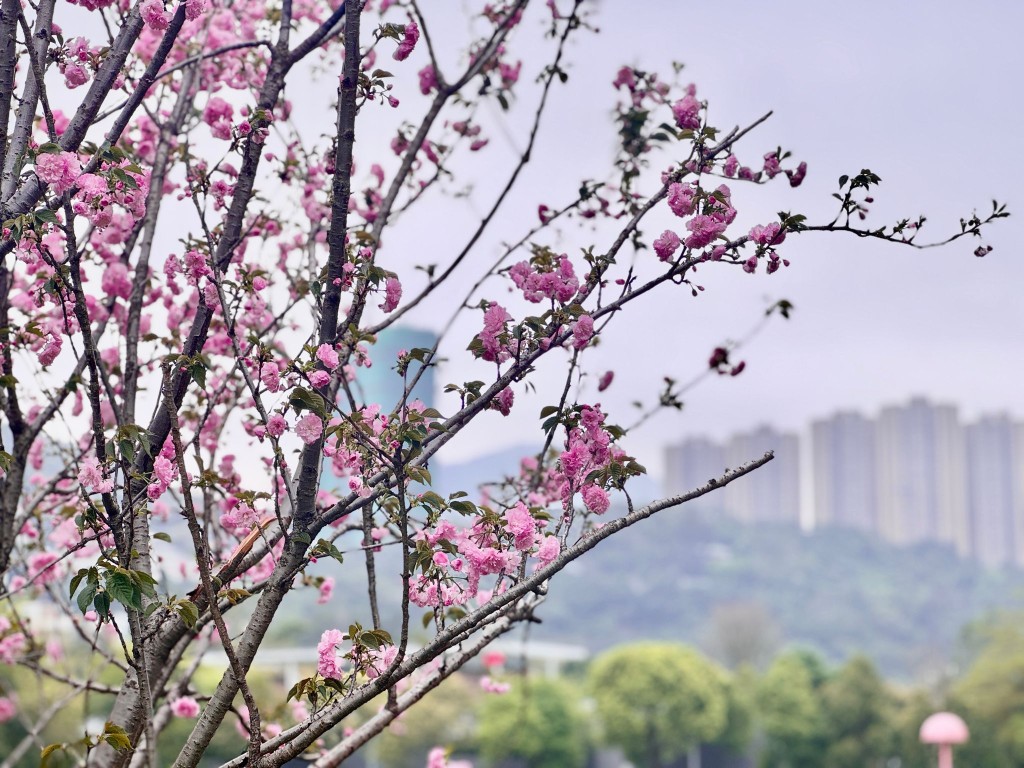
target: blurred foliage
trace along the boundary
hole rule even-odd
[[[1017,768],[1024,765],[1024,613],[1001,613],[972,623],[961,632],[960,666],[918,688],[885,680],[868,656],[855,656],[836,668],[814,651],[795,647],[777,656],[763,673],[748,663],[729,673],[696,650],[681,644],[650,642],[617,647],[592,660],[586,667],[570,666],[561,680],[514,674],[509,694],[485,694],[471,676],[456,675],[430,694],[429,700],[403,714],[369,748],[371,762],[381,768],[422,768],[428,751],[437,744],[453,748],[456,754],[474,757],[481,768],[583,768],[598,742],[619,747],[638,768],[678,767],[698,743],[754,755],[762,768],[934,768],[936,748],[919,743],[919,728],[928,715],[944,709],[963,716],[972,734],[968,743],[956,747],[956,764],[989,768]],[[0,667],[0,690],[17,700],[19,715],[0,725],[0,757],[9,757],[26,734],[25,724],[52,707],[55,714],[39,736],[42,744],[74,741],[103,724],[97,716],[109,705],[109,694],[93,692],[62,699],[67,688],[57,680],[17,667]],[[251,681],[264,722],[290,726],[294,714],[283,701],[287,682],[278,672],[256,671]],[[209,755],[212,765],[231,759],[245,744],[231,717],[217,735]],[[160,736],[160,755],[170,755],[190,734],[194,720],[172,718]],[[192,681],[199,701],[215,687],[220,671],[204,665]],[[66,657],[49,663],[56,673],[72,675],[84,672],[83,661]],[[39,764],[39,746],[32,744],[14,765],[33,768]],[[75,764],[69,755],[57,753],[50,765],[60,768]],[[337,740],[340,730],[325,737],[327,745]],[[100,683],[112,676],[101,669],[97,676]]]
[[[827,743],[827,720],[821,704],[820,693],[805,655],[790,653],[778,657],[768,669],[757,685],[756,706],[759,727],[764,739],[764,748],[761,755],[761,765],[767,768],[814,768],[823,765],[822,759]]]
[[[995,618],[984,627],[977,628],[979,649],[969,669],[954,685],[951,692],[952,709],[962,716],[972,729],[972,741],[962,749],[965,756],[973,749],[978,749],[975,727],[985,728],[983,739],[999,748],[996,752],[976,756],[973,764],[999,767],[1024,765],[1024,614],[1014,613]]]
[[[479,752],[485,767],[499,766],[507,761],[528,768],[581,768],[586,762],[588,747],[586,722],[580,710],[580,695],[564,682],[541,679],[521,678],[515,680],[508,694],[487,696],[480,713],[478,736]]]
[[[830,768],[885,768],[894,751],[896,736],[893,726],[896,709],[896,701],[872,663],[864,656],[855,656],[821,686],[820,693],[827,723],[825,761]]]
[[[393,721],[388,730],[374,741],[370,749],[381,768],[423,768],[428,752],[437,745],[464,746],[471,742],[476,729],[475,712],[479,709],[482,692],[468,677],[456,676],[447,680],[429,694],[429,698],[421,705],[415,706]]]
[[[723,735],[727,726],[729,699],[721,671],[696,651],[678,644],[639,643],[611,650],[596,659],[590,670],[589,685],[606,740],[622,748],[631,761],[642,768],[659,768],[683,756],[695,745],[716,740]]]
[[[739,523],[722,515],[691,513],[684,509],[656,517],[620,533],[615,546],[596,549],[589,560],[572,565],[552,588],[536,633],[537,638],[585,644],[596,652],[615,645],[640,640],[660,640],[700,644],[727,666],[760,661],[765,651],[794,644],[811,647],[833,665],[861,653],[872,659],[885,676],[909,680],[945,674],[957,644],[960,628],[995,608],[1024,607],[1024,572],[998,571],[958,558],[951,547],[931,542],[900,548],[856,531],[836,528],[804,533],[796,525]],[[746,636],[722,643],[729,624],[739,626]],[[754,635],[759,624],[768,634],[763,643]],[[734,606],[723,615],[715,613],[723,606]]]

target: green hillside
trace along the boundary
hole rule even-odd
[[[607,541],[555,581],[533,636],[582,643],[597,650],[622,642],[651,638],[693,642],[715,654],[718,646],[766,645],[799,644],[813,647],[835,662],[861,651],[871,657],[886,674],[906,678],[946,673],[962,627],[993,608],[1024,605],[1024,574],[1013,571],[991,571],[959,558],[948,548],[932,544],[900,549],[852,531],[836,529],[807,534],[789,526],[744,524],[712,516],[695,516],[669,510]]]

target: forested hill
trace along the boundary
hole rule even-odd
[[[931,544],[899,549],[853,531],[835,529],[806,534],[791,526],[744,524],[708,514],[696,517],[681,510],[668,510],[602,544],[553,582],[549,598],[540,613],[544,623],[531,631],[534,637],[581,643],[597,650],[622,642],[648,638],[673,639],[695,643],[729,661],[768,655],[786,643],[808,645],[835,661],[860,651],[871,657],[887,674],[905,678],[936,675],[950,668],[962,627],[995,607],[1024,605],[1024,574],[1015,571],[995,572],[959,558],[948,548]]]
[[[681,508],[665,511],[601,544],[553,581],[547,602],[539,609],[542,624],[528,629],[532,638],[584,644],[594,651],[640,639],[672,639],[695,644],[726,663],[766,660],[786,644],[806,645],[836,662],[858,652],[868,655],[887,676],[911,680],[948,675],[957,659],[957,641],[964,626],[998,607],[1024,607],[1024,572],[987,570],[973,562],[961,560],[948,547],[926,543],[912,548],[895,547],[851,530],[833,529],[807,534],[792,526],[739,523],[717,514],[697,514]],[[515,471],[522,449],[461,465],[436,467],[439,489],[472,488],[477,479]],[[317,572],[338,577],[333,607],[348,620],[368,621],[362,599],[367,592],[358,568],[336,568],[326,562]],[[308,620],[317,593],[312,589],[271,632],[277,644],[315,643],[326,625]],[[379,557],[378,572],[398,574],[397,551],[385,550]],[[398,623],[398,604],[381,604],[387,627]],[[653,482],[635,491],[637,503],[654,494]]]

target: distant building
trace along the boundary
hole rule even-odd
[[[1024,425],[1004,415],[988,416],[964,427],[954,406],[934,404],[920,397],[904,405],[884,407],[876,420],[854,412],[840,412],[812,423],[810,433],[810,474],[806,479],[813,492],[813,524],[817,527],[845,527],[873,534],[898,545],[937,541],[951,545],[961,557],[971,557],[990,567],[1016,566],[1024,569]],[[776,460],[716,492],[691,503],[690,509],[723,510],[732,517],[745,522],[800,522],[800,487],[799,442],[797,436],[762,427],[752,432],[732,436],[724,446],[705,438],[691,438],[666,450],[665,494],[674,495],[698,488],[727,467],[736,467],[772,449]]]
[[[967,465],[972,555],[988,566],[1024,565],[1024,505],[1020,485],[1024,465],[1018,439],[1019,429],[1007,416],[991,416],[980,419],[966,428]]]
[[[972,549],[967,504],[966,464],[964,435],[955,406],[932,404],[922,398],[915,398],[906,405],[887,407],[882,410],[877,423],[876,455],[878,478],[878,529],[883,538],[900,545],[932,540],[952,543],[960,555],[968,555]]]
[[[856,412],[840,412],[826,419],[814,421],[811,431],[811,448],[815,526],[838,526],[857,529],[866,532],[876,532],[877,484],[876,459],[876,429],[873,421]]]
[[[727,466],[724,447],[704,437],[687,438],[682,443],[667,447],[665,454],[665,495],[672,496],[682,494],[706,484],[710,479],[720,477]],[[688,503],[685,508],[691,511],[700,510],[720,510],[724,508],[724,491],[714,491]]]
[[[731,516],[746,522],[779,522],[800,523],[800,492],[799,441],[795,434],[781,433],[768,426],[763,426],[752,432],[734,435],[726,445],[726,466],[736,467],[760,457],[767,451],[773,451],[776,458],[765,466],[729,484],[725,489],[725,507]]]
[[[417,349],[432,349],[439,337],[432,331],[394,325],[378,334],[376,343],[367,347],[372,367],[357,367],[354,391],[358,405],[379,403],[385,412],[391,412],[400,401],[407,385],[413,381],[422,368],[420,362],[411,361],[404,378],[396,370],[399,352]],[[419,399],[429,406],[436,405],[435,366],[425,368],[410,395],[409,401]]]

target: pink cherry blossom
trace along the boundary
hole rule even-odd
[[[154,461],[154,474],[166,488],[177,473],[177,468],[171,460],[163,455],[158,455]]]
[[[610,505],[610,500],[607,493],[597,485],[588,485],[583,488],[582,493],[584,502],[589,510],[595,514],[602,514],[607,511]]]
[[[556,300],[563,303],[571,301],[580,289],[571,260],[567,256],[563,255],[559,257],[557,265],[536,266],[526,261],[521,261],[510,268],[509,275],[517,287],[523,291],[524,298],[531,302],[537,303],[545,299]]]
[[[388,314],[396,309],[401,300],[402,294],[402,285],[398,278],[394,276],[389,276],[385,282],[385,299],[379,307]]]
[[[94,456],[90,456],[83,459],[80,463],[79,468],[78,481],[84,489],[104,493],[108,492],[113,489],[113,482],[104,478],[100,466],[98,459]]]
[[[669,207],[676,216],[683,217],[690,215],[694,210],[696,202],[696,187],[693,185],[674,182],[669,186],[667,199]]]
[[[170,14],[165,10],[163,0],[143,0],[140,9],[143,20],[148,26],[157,31],[162,31],[168,28],[170,21]]]
[[[61,336],[51,333],[47,333],[46,340],[38,354],[38,359],[41,365],[48,366],[53,363],[60,353],[62,348],[63,342]]]
[[[72,89],[78,88],[89,81],[89,73],[87,69],[77,62],[72,62],[67,64],[63,72],[65,80],[65,84],[67,88]]]
[[[660,261],[669,261],[682,242],[676,233],[670,230],[665,230],[653,243],[654,250]]]
[[[685,245],[689,248],[703,248],[726,230],[726,223],[711,215],[699,215],[687,221],[686,226],[691,233],[685,240]]]
[[[56,568],[51,567],[60,560],[59,556],[53,552],[37,552],[30,556],[28,562],[28,578],[38,584],[45,584],[53,582],[60,578],[60,574]]]
[[[807,162],[800,162],[796,170],[787,170],[786,174],[789,180],[791,187],[799,187],[806,175],[807,169]]]
[[[40,153],[36,158],[36,175],[43,181],[49,184],[54,193],[60,195],[72,188],[81,171],[81,163],[76,153],[68,152],[61,152],[59,153]]]
[[[212,96],[203,111],[203,121],[210,126],[212,135],[216,138],[230,141],[232,133],[232,125],[234,114],[234,110],[231,104],[217,96]]]
[[[393,55],[394,59],[400,61],[405,60],[410,55],[419,39],[420,35],[418,25],[414,22],[410,21],[405,26],[403,38]]]
[[[492,407],[499,411],[503,416],[509,416],[514,400],[514,393],[510,387],[506,387],[497,394],[492,402]]]
[[[325,604],[331,600],[335,584],[335,579],[332,577],[325,577],[318,588],[319,594],[317,601],[317,604]]]
[[[418,72],[419,81],[419,86],[420,90],[423,95],[429,95],[434,90],[438,89],[438,82],[434,66],[428,65]]]
[[[279,413],[274,413],[269,417],[267,425],[267,432],[274,437],[279,437],[287,430],[288,426],[286,419]]]
[[[337,352],[333,346],[329,344],[321,344],[316,351],[316,358],[330,370],[337,368],[339,364],[339,357]]]
[[[0,696],[0,723],[6,722],[12,719],[17,713],[17,708],[12,697],[4,696]]]
[[[535,556],[540,563],[542,567],[547,565],[555,559],[560,554],[560,545],[557,536],[550,535],[545,537],[538,548]]]
[[[338,664],[337,649],[344,639],[343,633],[337,629],[329,629],[323,632],[317,648],[318,656],[318,662],[317,671],[323,678],[340,680],[343,676],[343,672]]]
[[[187,696],[182,696],[171,701],[170,706],[172,714],[176,717],[188,719],[197,717],[200,711],[200,707],[194,698]]]
[[[305,444],[309,445],[320,439],[323,429],[323,422],[320,417],[312,413],[308,413],[298,421],[295,428],[295,432]]]
[[[315,387],[319,389],[325,387],[329,383],[331,378],[330,374],[322,370],[314,370],[309,373],[308,376],[310,383]]]
[[[682,99],[673,104],[672,109],[673,114],[677,126],[682,129],[697,130],[700,126],[699,114],[700,108],[700,104],[693,95],[687,95]]]
[[[780,222],[772,222],[764,226],[758,225],[753,226],[749,233],[750,239],[754,242],[763,245],[777,245],[783,242],[786,236],[786,232],[781,227]]]
[[[392,644],[388,644],[378,649],[370,652],[371,663],[366,670],[366,674],[370,679],[374,679],[387,670],[397,657],[398,653],[398,648]]]
[[[488,676],[483,676],[480,680],[480,686],[482,690],[488,693],[499,695],[507,693],[511,689],[511,685],[508,683],[496,681]]]
[[[572,346],[579,351],[588,345],[594,333],[593,319],[588,315],[581,315],[573,326],[572,339],[573,337]]]
[[[208,10],[208,0],[185,0],[185,8],[186,20],[193,21],[197,19]]]
[[[502,343],[499,337],[505,330],[505,324],[512,319],[506,310],[500,304],[492,303],[484,313],[484,327],[478,337],[482,343],[483,351],[481,355],[485,360],[501,363],[508,359],[511,355],[506,345]]]
[[[6,635],[0,641],[0,661],[8,665],[13,665],[17,659],[27,647],[27,639],[21,631]],[[13,592],[16,588],[13,579],[10,588]]]
[[[532,548],[536,534],[536,521],[523,503],[519,503],[505,512],[505,528],[514,537],[514,546],[521,551],[526,551]]]

